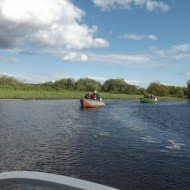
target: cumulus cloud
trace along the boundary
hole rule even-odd
[[[21,44],[26,41],[33,45],[44,46],[54,46],[63,47],[69,49],[78,49],[94,47],[106,47],[110,45],[105,39],[99,38],[94,37],[97,32],[97,26],[90,27],[85,24],[82,24],[82,19],[85,14],[85,12],[80,9],[73,4],[70,0],[31,0],[0,0],[0,48],[5,49],[14,47]]]
[[[169,5],[168,5],[162,1],[152,0],[93,0],[94,4],[100,7],[103,11],[105,10],[109,10],[113,8],[117,8],[118,7],[124,9],[131,9],[133,7],[137,7],[141,8],[145,7],[148,11],[151,11],[160,10],[165,12],[169,10]]]
[[[156,41],[158,39],[156,35],[143,35],[132,33],[130,34],[125,34],[121,36],[119,36],[119,38],[124,39],[134,40],[141,41],[139,40],[144,40],[148,39],[149,40]]]
[[[152,52],[161,57],[167,57],[175,59],[189,59],[190,57],[190,44],[186,43],[187,44],[175,45],[171,46],[169,49],[161,50],[160,51],[157,47],[153,46],[150,49]]]

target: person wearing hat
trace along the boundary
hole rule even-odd
[[[94,91],[93,96],[92,94],[92,99],[96,100],[100,100],[100,97],[97,91]]]

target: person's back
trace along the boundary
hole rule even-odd
[[[91,99],[91,92],[89,92],[85,95],[85,99]]]

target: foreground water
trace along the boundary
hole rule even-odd
[[[91,181],[125,190],[148,189],[190,189],[190,102],[186,101],[162,101],[157,104],[141,104],[137,101],[105,100],[106,106],[99,109],[80,109],[80,105],[78,100],[47,101],[43,100],[23,101],[25,100],[0,100],[0,172],[7,171],[20,170],[39,171],[46,172],[74,177]]]

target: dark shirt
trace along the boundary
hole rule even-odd
[[[90,94],[86,94],[85,97],[85,99],[90,99]]]

